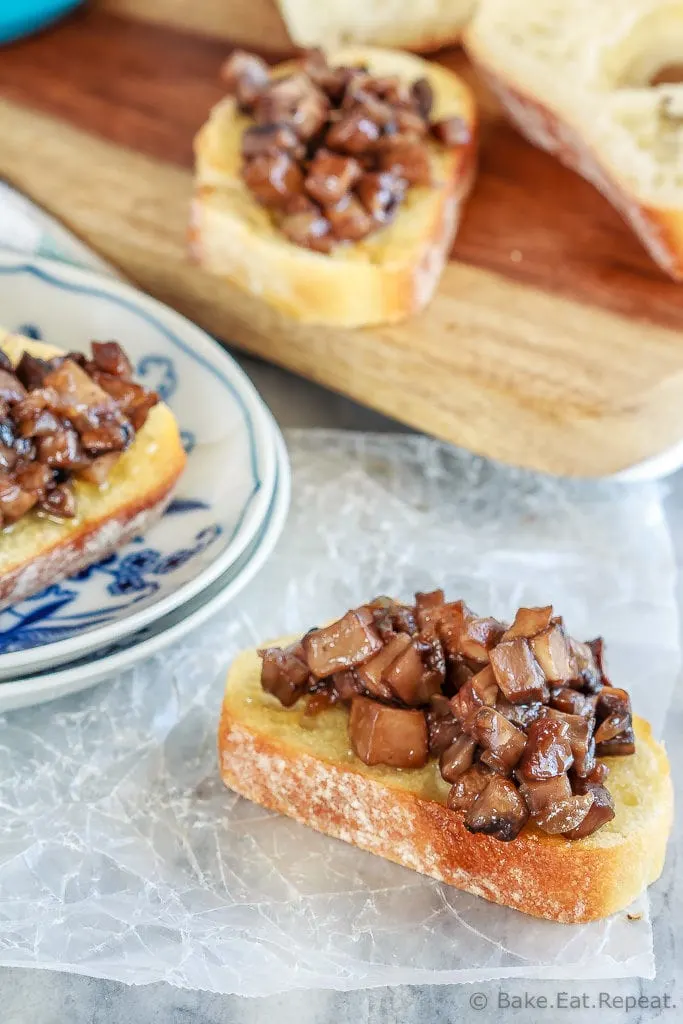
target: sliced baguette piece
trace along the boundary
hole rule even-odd
[[[226,279],[300,322],[353,327],[400,320],[422,309],[433,295],[454,239],[463,205],[474,177],[476,113],[472,92],[454,73],[411,55],[368,48],[354,48],[327,55],[331,65],[367,63],[372,74],[399,76],[411,82],[423,76],[429,79],[435,95],[433,119],[461,116],[471,129],[472,144],[448,150],[436,142],[429,143],[435,187],[410,189],[394,221],[357,244],[341,245],[327,256],[290,243],[274,224],[268,211],[256,202],[240,177],[241,137],[250,120],[238,114],[232,96],[219,103],[195,139],[196,173],[189,246],[196,261],[208,271]],[[275,74],[285,74],[293,68],[290,63],[275,68]]]
[[[300,46],[338,46],[348,44],[366,44],[420,51],[428,51],[456,43],[475,5],[475,0],[422,0],[418,3],[407,3],[403,0],[303,0],[278,0],[278,4],[293,42]]]
[[[161,516],[171,498],[174,487],[185,465],[186,458],[175,418],[167,406],[160,403],[151,409],[147,420],[128,450],[121,455],[105,484],[101,486],[75,479],[73,486],[78,512],[73,519],[59,521],[32,511],[0,533],[0,608],[15,603],[102,559],[135,536],[143,532]],[[48,359],[63,353],[52,346],[0,330],[0,347],[16,366],[24,350],[36,357]]]
[[[664,0],[601,0],[600,4],[590,0],[482,0],[464,38],[467,51],[478,70],[487,79],[514,123],[531,142],[549,151],[594,184],[627,220],[658,264],[675,279],[683,279],[683,83],[662,82],[653,86],[649,83],[664,69],[683,62],[683,6]]]
[[[240,654],[229,671],[220,722],[218,744],[222,778],[227,786],[249,799],[320,831],[464,890],[531,915],[571,924],[605,917],[625,907],[661,874],[674,809],[668,759],[644,719],[635,719],[637,751],[632,757],[610,757],[608,786],[616,802],[615,819],[586,839],[575,841],[548,835],[528,824],[518,838],[508,844],[482,834],[472,835],[464,828],[462,815],[445,807],[449,786],[441,779],[436,760],[421,769],[407,770],[365,765],[351,751],[347,733],[348,711],[339,706],[305,717],[303,700],[288,710],[260,687],[260,657],[255,649]],[[284,647],[292,638],[274,642]]]

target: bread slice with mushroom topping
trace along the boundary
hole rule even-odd
[[[511,119],[526,137],[592,182],[623,215],[659,265],[675,279],[683,279],[683,5],[666,0],[540,0],[482,0],[464,38],[468,54],[495,91]]]
[[[414,111],[404,108],[390,125],[383,123],[388,105],[353,82],[354,94],[330,96],[336,80],[314,68],[312,73],[320,89],[307,96],[300,63],[290,62],[270,70],[270,81],[278,84],[276,103],[268,95],[257,104],[255,116],[247,115],[264,86],[257,68],[243,70],[241,84],[234,81],[235,58],[230,74],[233,93],[216,106],[195,140],[196,170],[190,234],[190,250],[201,267],[257,296],[286,315],[306,323],[354,327],[400,320],[422,309],[433,295],[452,244],[475,170],[476,114],[472,93],[455,73],[404,53],[357,46],[328,56],[330,70],[366,67],[368,75],[408,90],[418,81],[429,96],[426,119],[461,128],[460,135],[418,125],[421,99],[416,92]],[[316,101],[329,106],[322,119]],[[278,191],[288,202],[278,204]]]
[[[534,916],[570,924],[603,918],[628,906],[661,873],[674,808],[667,756],[644,720],[634,717],[635,754],[600,759],[590,778],[603,779],[609,765],[608,792],[599,784],[575,778],[573,796],[565,773],[537,772],[533,763],[520,764],[520,788],[483,759],[471,764],[475,744],[457,729],[446,697],[431,698],[437,716],[430,724],[430,738],[443,750],[440,761],[425,756],[425,716],[419,710],[388,705],[354,691],[352,678],[346,695],[344,671],[334,676],[341,700],[316,707],[319,692],[302,699],[308,672],[304,647],[292,638],[276,642],[268,651],[282,650],[283,660],[271,678],[262,680],[261,652],[248,650],[236,658],[227,677],[218,740],[221,775],[226,785],[243,796],[324,833],[466,891]],[[552,816],[547,790],[564,805],[573,802],[576,821],[588,823],[585,805],[592,805],[591,822],[562,835]],[[574,739],[565,728],[551,730],[564,740],[564,758],[569,758]],[[579,717],[561,714],[540,719],[544,729]],[[278,677],[290,680],[284,691],[265,692]],[[478,697],[486,702],[490,678]],[[582,838],[597,819],[601,827]],[[564,819],[561,830],[573,823]]]
[[[2,491],[0,509],[5,527],[0,534],[0,608],[15,603],[102,559],[132,538],[142,533],[162,515],[186,461],[177,423],[170,409],[154,396],[155,404],[140,417],[134,438],[124,450],[86,459],[68,482],[67,494],[72,505],[67,514],[56,506],[53,515],[46,500],[64,488],[63,484],[42,494],[38,505],[35,494],[26,494],[28,507],[25,513],[8,518],[3,512],[5,498],[10,497],[11,487],[23,493],[6,465],[5,437],[0,447]],[[26,352],[37,361],[50,360],[65,354],[49,345],[0,330],[0,355],[16,367]],[[52,438],[42,432],[37,438],[38,452],[34,460],[26,464],[26,469],[45,471],[51,478],[54,471],[52,459],[43,459],[42,444]],[[83,373],[93,394],[106,400],[108,396]],[[58,373],[72,368],[74,379],[78,376],[79,366],[68,361],[61,364]],[[75,381],[70,378],[65,384],[70,387]],[[29,399],[39,392],[28,391]]]

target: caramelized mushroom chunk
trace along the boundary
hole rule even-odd
[[[583,780],[575,786],[578,795],[592,795],[593,801],[583,821],[573,828],[564,833],[566,837],[573,840],[586,838],[615,817],[615,808],[611,795],[604,785]]]
[[[418,768],[426,764],[428,757],[428,740],[425,716],[422,711],[390,707],[361,696],[353,697],[349,725],[349,732],[352,748],[359,758],[367,765],[382,764],[400,768]]]
[[[437,140],[447,147],[452,148],[469,144],[472,140],[472,135],[468,125],[461,117],[451,117],[437,122],[433,123],[431,127],[432,133]]]
[[[574,760],[569,737],[569,728],[566,722],[544,716],[532,723],[528,729],[526,746],[519,767],[520,774],[527,780],[546,780],[567,772]]]
[[[431,641],[417,637],[412,640],[398,656],[391,666],[385,670],[383,677],[393,693],[400,701],[409,706],[419,706],[428,702],[431,696],[439,692],[444,680],[445,670],[438,640]]]
[[[464,727],[484,749],[481,759],[487,766],[504,775],[508,775],[518,763],[524,752],[527,741],[526,736],[492,707],[481,707]]]
[[[270,76],[268,67],[264,61],[252,54],[237,50],[223,63],[221,70],[221,78],[230,93],[234,94],[240,108],[244,111],[249,111],[259,96],[269,84]]]
[[[459,777],[449,792],[447,803],[449,809],[454,810],[468,811],[476,798],[486,787],[494,776],[493,771],[480,763],[476,763]]]
[[[460,724],[454,715],[449,701],[445,696],[438,694],[432,697],[426,713],[429,741],[429,751],[432,756],[438,756],[446,750],[462,732]]]
[[[530,648],[528,640],[520,636],[500,642],[490,653],[490,662],[498,685],[507,699],[512,703],[548,702],[549,692],[544,675]]]
[[[558,623],[553,623],[535,635],[531,637],[529,642],[533,653],[548,681],[555,683],[571,679],[575,671],[575,666],[571,654],[568,637],[563,627]]]
[[[285,153],[279,153],[273,156],[258,156],[250,160],[243,165],[242,173],[245,183],[263,205],[271,207],[280,207],[293,196],[303,191],[304,183],[303,174],[296,162]]]
[[[462,733],[448,748],[441,753],[439,766],[441,774],[446,782],[455,783],[460,775],[469,769],[472,765],[477,744],[476,740]]]
[[[483,706],[495,706],[499,691],[494,677],[489,665],[485,669],[473,676],[461,686],[451,700],[451,706],[455,716],[463,726],[471,720],[476,712]]]
[[[407,635],[402,633],[393,635],[385,639],[384,647],[368,661],[358,667],[356,671],[358,679],[371,696],[388,701],[394,696],[391,686],[382,679],[385,672],[411,644],[411,638]]]
[[[295,644],[287,648],[267,648],[259,652],[262,659],[261,683],[263,688],[274,696],[287,708],[292,705],[304,694],[309,677],[309,671],[301,644]]]
[[[374,624],[372,612],[366,605],[358,609],[350,611],[339,620],[321,629],[310,631],[302,640],[308,666],[312,674],[318,678],[322,678],[342,669],[354,667],[363,663],[382,650],[383,644]]]
[[[475,799],[465,817],[464,823],[467,830],[473,833],[484,833],[505,842],[513,840],[519,833],[528,819],[528,811],[526,805],[517,788],[509,779],[495,776]]]
[[[523,607],[518,610],[513,623],[504,633],[502,639],[508,640],[518,637],[530,638],[548,627],[551,621],[553,610],[551,605],[542,607]]]
[[[326,214],[335,238],[340,241],[359,241],[368,235],[373,227],[372,219],[357,199],[350,195],[346,195],[334,206],[327,207]]]
[[[354,158],[337,154],[325,149],[319,149],[310,164],[305,182],[305,189],[314,200],[324,206],[339,204],[363,173],[360,165]]]
[[[317,252],[327,253],[331,251],[335,240],[331,230],[330,222],[316,209],[312,212],[295,213],[287,216],[281,221],[281,228],[286,237],[296,244]]]

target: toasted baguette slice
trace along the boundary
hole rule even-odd
[[[649,84],[664,68],[680,63],[683,52],[683,8],[664,0],[568,0],[559,4],[554,0],[483,0],[464,38],[470,58],[491,84],[514,123],[535,144],[551,152],[596,185],[629,222],[655,260],[674,278],[683,280],[683,84]]]
[[[127,451],[122,454],[103,487],[76,479],[73,486],[77,504],[76,518],[60,521],[31,511],[0,534],[0,608],[15,603],[103,558],[135,536],[143,532],[160,517],[169,501],[175,484],[184,467],[186,459],[175,418],[167,406],[161,403],[152,408],[146,422]],[[16,365],[23,351],[46,359],[60,354],[60,350],[48,345],[4,332],[0,328],[0,347]]]
[[[347,44],[367,44],[419,51],[428,51],[456,43],[474,7],[475,0],[422,0],[418,3],[407,3],[403,0],[296,0],[277,0],[293,43],[302,46],[337,46]]]
[[[249,121],[238,113],[231,96],[217,105],[195,140],[196,172],[190,243],[194,258],[208,271],[225,278],[288,315],[303,322],[352,327],[399,320],[421,309],[432,296],[455,236],[462,206],[473,179],[475,144],[449,150],[433,141],[430,147],[435,187],[410,189],[393,222],[360,242],[337,247],[330,255],[317,253],[289,242],[272,221],[270,213],[256,202],[240,177],[242,134]],[[434,119],[461,115],[475,134],[476,111],[471,91],[455,74],[409,54],[354,47],[328,56],[331,65],[367,63],[372,74],[396,74],[411,82],[420,77],[428,77],[435,93]],[[287,73],[292,65],[280,65],[275,73]]]
[[[637,753],[630,757],[610,757],[608,785],[618,809],[614,820],[586,839],[575,841],[548,835],[529,825],[510,844],[465,830],[462,815],[445,807],[448,790],[434,760],[419,770],[398,770],[383,766],[368,767],[351,752],[347,731],[348,711],[337,706],[303,719],[304,701],[287,710],[260,687],[260,660],[255,649],[239,655],[229,671],[219,730],[220,771],[224,782],[237,793],[313,828],[469,892],[538,917],[574,924],[604,917],[623,908],[660,875],[674,810],[668,761],[663,747],[654,740],[648,723],[636,718]]]

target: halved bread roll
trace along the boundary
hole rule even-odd
[[[357,43],[400,48],[418,51],[428,51],[455,43],[474,8],[475,0],[420,0],[420,3],[408,4],[403,0],[325,0],[277,0],[292,41],[301,46],[334,46]]]
[[[615,802],[616,817],[588,838],[573,841],[543,832],[530,823],[511,843],[502,843],[492,836],[467,832],[461,815],[445,806],[449,787],[440,776],[438,762],[431,759],[424,768],[399,770],[382,765],[367,766],[350,750],[347,709],[338,705],[306,717],[304,700],[287,709],[260,687],[261,663],[256,649],[237,657],[228,675],[219,731],[220,770],[225,783],[237,793],[313,828],[469,892],[535,916],[574,924],[605,917],[625,907],[661,874],[673,811],[672,787],[666,754],[643,719],[634,719],[637,751],[632,757],[609,757],[609,786]],[[274,642],[285,647],[293,638]]]
[[[301,322],[353,327],[400,320],[422,309],[432,297],[454,239],[463,205],[474,176],[476,113],[472,92],[454,73],[409,54],[355,47],[328,56],[331,66],[367,64],[372,75],[395,75],[409,83],[423,77],[429,79],[434,95],[433,119],[461,116],[474,141],[450,150],[434,140],[427,141],[434,185],[410,188],[393,221],[359,242],[340,245],[328,254],[314,252],[286,240],[267,209],[257,203],[240,176],[241,136],[251,120],[239,114],[234,98],[228,97],[216,106],[195,140],[196,171],[190,240],[192,255],[206,270],[228,280]],[[284,75],[292,70],[291,63],[277,67],[273,74]]]
[[[177,423],[169,408],[161,402],[153,407],[130,447],[121,454],[103,486],[74,478],[73,487],[77,510],[74,518],[59,520],[31,511],[27,513],[0,534],[0,607],[15,603],[103,558],[146,529],[162,515],[186,461]],[[24,351],[38,358],[49,359],[62,353],[52,346],[5,332],[0,329],[0,348],[16,366]]]
[[[471,59],[491,84],[514,123],[535,144],[551,152],[596,185],[629,222],[656,261],[674,278],[683,279],[683,85],[680,78],[683,50],[683,4],[662,0],[604,0],[597,4],[588,0],[539,0],[531,5],[524,0],[482,0],[466,33],[465,44]]]

